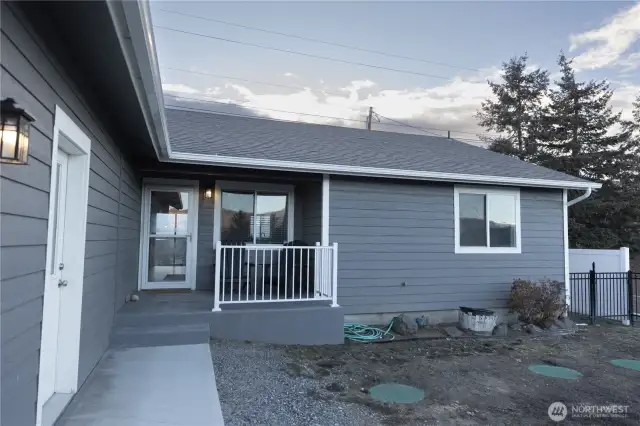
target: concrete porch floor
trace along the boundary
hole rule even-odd
[[[215,379],[209,344],[109,349],[101,361],[58,421],[57,426],[213,426],[224,425]]]

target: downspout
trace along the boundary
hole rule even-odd
[[[571,297],[570,286],[566,283],[570,283],[569,256],[569,245],[568,222],[568,207],[586,199],[592,194],[592,187],[587,187],[584,194],[569,201],[567,199],[568,189],[563,189],[563,223],[564,267],[565,295],[565,302],[567,306],[571,306]]]
[[[568,207],[578,203],[590,197],[590,196],[592,192],[592,188],[588,187],[583,195],[582,195],[567,202]]]

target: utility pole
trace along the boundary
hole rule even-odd
[[[371,131],[373,115],[373,107],[370,107],[369,110],[368,116],[366,122],[366,126],[367,130]]]

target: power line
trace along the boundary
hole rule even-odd
[[[209,35],[162,26],[154,26],[154,28],[206,38],[225,42],[260,48],[268,50],[297,55],[340,63],[360,66],[364,67],[401,73],[445,80],[453,80],[449,77],[441,76],[414,71],[387,67],[371,64],[340,59],[290,50],[246,42]]]
[[[300,90],[314,90],[309,87],[291,85],[287,85],[254,80],[243,78],[198,71],[184,69],[171,67],[167,67],[164,69],[181,72],[195,74],[239,81],[276,87]],[[426,127],[422,127],[423,130],[428,130],[475,135],[483,135],[489,137],[498,137],[500,136],[486,133],[474,132],[468,131]],[[407,123],[379,123],[382,125],[400,127],[407,127]],[[337,96],[344,96],[344,93],[332,92],[321,89],[316,89],[326,94]],[[454,138],[460,140],[464,139],[470,141],[485,142],[478,139],[464,138]],[[186,99],[186,97],[180,96],[179,97]]]
[[[258,116],[247,114],[243,114],[220,111],[214,111],[200,108],[186,107],[182,105],[177,105],[167,104],[166,107],[171,108],[190,111],[229,116],[249,118],[256,119],[267,120],[290,123],[301,123],[298,121],[274,118],[270,117]],[[465,141],[473,141],[483,143],[483,141],[468,139]],[[309,123],[307,124],[322,125],[326,125],[328,124],[316,123]],[[336,117],[320,116],[321,117],[341,119]],[[348,121],[352,121],[363,122],[363,121],[348,119]],[[447,139],[443,136],[435,135],[433,136],[442,137],[443,139]],[[379,123],[382,124],[390,124],[388,123]],[[456,138],[457,141],[461,139]],[[346,120],[345,118],[340,120]],[[415,127],[413,126],[407,126],[410,127]],[[415,128],[421,130],[423,129]]]
[[[310,89],[309,87],[272,83],[261,81],[252,80],[244,78],[228,76],[205,72],[189,70],[185,69],[169,67],[165,67],[165,69],[181,72],[215,77],[225,79],[240,81],[244,82],[276,87],[293,89],[300,90],[305,90]],[[336,96],[344,96],[344,93],[332,92],[327,91],[320,89],[324,93]]]
[[[164,9],[158,9],[164,12],[202,20],[219,23],[225,25],[241,28],[298,39],[301,40],[349,49],[359,51],[408,60],[442,66],[453,68],[457,68],[472,71],[481,71],[478,69],[472,68],[435,61],[432,61],[419,58],[391,53],[344,44],[333,42],[287,33],[265,29],[221,20],[217,19]]]
[[[177,100],[181,100],[179,99],[195,101],[206,103],[218,104],[223,105],[229,105],[249,109],[285,113],[308,116],[313,117],[333,119],[337,120],[355,122],[364,123],[364,120],[360,120],[354,119],[337,117],[333,116],[326,116],[317,114],[305,113],[275,109],[259,107],[249,106],[245,104],[231,102],[227,102],[220,99],[205,99],[181,96],[179,95],[171,95]]]
[[[268,120],[281,122],[294,123],[299,123],[298,121],[281,119],[245,114],[233,113],[221,111],[213,111],[199,108],[187,107],[180,105],[175,105],[167,104],[166,107],[183,110],[206,113],[229,116],[242,117],[250,118],[255,119]],[[322,125],[323,124],[317,123],[312,124]]]
[[[419,126],[414,126],[404,122],[388,118],[379,114],[375,113],[378,117],[389,120],[398,125],[415,129],[423,132],[433,136],[439,137],[446,138],[446,136],[437,134],[430,132],[424,128],[418,127]],[[476,139],[462,138],[454,138],[454,139],[467,142],[473,142],[484,143],[484,142]],[[379,124],[386,125],[390,125],[390,123],[382,123]]]
[[[439,131],[443,132],[458,133],[476,135],[482,135],[490,137],[497,137],[500,135],[494,135],[483,133],[458,130],[445,129],[437,128],[426,127],[422,127],[423,129],[428,130]],[[391,126],[406,127],[406,124],[402,123],[403,124],[395,123],[379,123],[381,124]],[[476,139],[466,138],[469,140],[480,140]],[[459,137],[455,139],[460,139]]]
[[[428,131],[422,128],[415,126],[399,121],[392,119],[389,118],[376,113],[377,116],[384,119],[389,120],[395,123],[402,125],[406,127],[413,128],[417,130],[419,130],[430,135],[438,137],[442,137],[442,136]]]

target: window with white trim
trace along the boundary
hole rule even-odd
[[[455,233],[455,253],[521,253],[520,216],[520,189],[490,189],[466,187],[456,187],[454,191]]]

